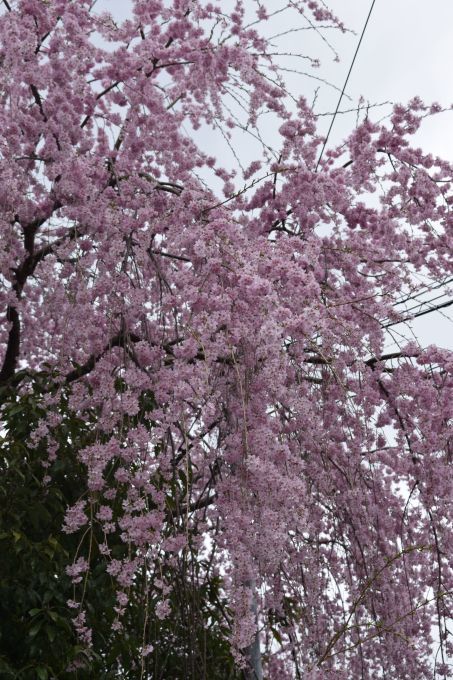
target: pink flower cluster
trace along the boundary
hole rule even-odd
[[[0,331],[0,386],[21,377],[18,369],[48,374],[47,417],[39,424],[30,444],[48,441],[50,462],[61,454],[51,433],[60,424],[59,399],[67,399],[67,409],[92,426],[91,444],[76,451],[86,476],[86,495],[67,510],[63,532],[80,534],[80,550],[67,569],[79,599],[93,559],[102,559],[117,588],[115,629],[121,630],[128,589],[146,574],[149,601],[158,620],[174,616],[170,572],[191,561],[206,582],[216,573],[229,609],[224,621],[237,662],[246,666],[260,644],[268,678],[427,678],[435,671],[450,678],[453,572],[452,353],[440,347],[424,348],[404,337],[411,320],[430,311],[452,276],[452,164],[424,153],[410,141],[424,118],[439,111],[415,99],[379,124],[363,119],[341,148],[322,151],[315,113],[304,98],[288,100],[283,71],[266,36],[274,15],[261,4],[249,22],[245,3],[238,1],[230,13],[214,2],[134,0],[129,21],[115,22],[86,1],[17,0],[0,14],[0,122],[2,133],[0,160],[0,300],[6,321]],[[189,130],[220,129],[231,148],[247,133],[258,146],[242,175],[201,151]],[[344,28],[322,2],[294,0],[285,9],[291,20]],[[261,142],[260,117],[266,111],[277,121],[275,139]],[[88,615],[80,610],[73,622],[83,644],[91,645]],[[112,537],[122,541],[130,558],[112,558]],[[432,624],[437,625],[438,652],[433,656]],[[94,530],[103,537],[89,554]],[[152,656],[152,644],[138,653]]]

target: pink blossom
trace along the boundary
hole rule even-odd
[[[67,510],[62,531],[76,534],[77,553],[68,557],[67,573],[74,585],[74,626],[82,644],[90,647],[88,570],[105,566],[116,595],[114,632],[127,625],[129,588],[145,593],[157,619],[177,616],[172,577],[195,574],[204,588],[216,576],[229,650],[241,668],[250,664],[252,646],[259,647],[267,678],[320,678],[399,677],[421,680],[439,671],[447,677],[453,580],[452,351],[409,341],[412,321],[431,311],[441,293],[449,305],[447,282],[452,280],[452,164],[420,149],[414,136],[425,118],[439,113],[439,104],[426,105],[418,98],[395,106],[377,123],[358,106],[357,124],[340,146],[325,144],[310,100],[293,93],[278,55],[288,39],[279,27],[280,13],[263,2],[233,4],[171,0],[133,0],[130,19],[116,22],[89,2],[20,0],[1,10],[0,299],[5,323],[0,328],[0,387],[16,390],[17,402],[32,395],[44,412],[26,444],[42,454],[44,493],[50,493],[61,462],[75,456],[78,479],[64,479],[83,493]],[[291,28],[345,28],[321,0],[291,0],[284,11]],[[191,132],[212,126],[225,142],[225,160],[206,153]],[[436,663],[431,630],[435,624],[440,647]],[[153,652],[141,637],[137,658]],[[262,114],[272,121],[273,139],[268,138]],[[310,66],[317,67],[317,55],[307,55]]]
[[[159,602],[158,602],[155,608],[155,612],[157,617],[161,620],[163,620],[169,616],[171,609],[170,604],[168,600],[163,600]]]

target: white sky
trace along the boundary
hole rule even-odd
[[[447,108],[453,101],[453,80],[451,69],[453,62],[453,2],[447,0],[399,0],[376,0],[374,8],[346,92],[356,99],[361,95],[372,102],[392,101],[405,102],[416,94],[429,103],[436,101]],[[340,54],[341,59],[340,70],[346,73],[371,4],[371,0],[331,0],[329,5],[344,21],[347,27],[355,30],[358,35],[345,37]],[[448,112],[432,120],[420,136],[420,143],[424,149],[453,160],[453,113]],[[333,139],[347,132],[345,126],[336,122]],[[342,81],[337,75],[335,80],[338,84]]]
[[[404,103],[415,95],[419,96],[427,103],[438,102],[447,109],[453,102],[453,1],[445,0],[377,0],[348,84],[347,92],[355,101],[361,95],[372,103],[388,101]],[[326,70],[332,70],[332,80],[342,86],[367,15],[371,4],[371,0],[331,0],[329,5],[344,21],[347,27],[355,30],[357,34],[344,36],[339,65],[326,64]],[[424,151],[433,153],[453,162],[453,111],[447,111],[425,122],[416,139]],[[416,319],[412,325],[416,335],[423,345],[433,343],[453,349],[453,317],[452,308],[448,308],[443,312],[438,312]],[[330,138],[330,142],[340,142],[354,124],[354,114],[337,117]],[[324,87],[323,97],[330,101],[331,107],[324,110],[334,110],[338,98]],[[347,100],[343,100],[341,108],[349,108]],[[387,111],[387,107],[382,107],[382,116]],[[331,120],[326,118],[326,129]]]
[[[390,101],[404,102],[417,95],[427,102],[437,101],[448,108],[453,101],[453,75],[450,68],[453,63],[453,2],[448,0],[377,0],[347,88],[347,93],[355,103],[361,95],[371,103]],[[294,52],[298,51],[322,58],[321,69],[311,72],[328,80],[341,89],[371,4],[371,0],[329,0],[325,2],[355,34],[338,35],[337,30],[326,34],[340,55],[340,63],[333,63],[332,54],[320,41],[306,32],[294,34],[279,44],[279,48]],[[453,113],[446,112],[427,123],[419,142],[426,150],[453,160]],[[109,11],[120,20],[130,16],[131,0],[97,0],[97,11]],[[337,91],[324,86],[320,90],[316,107],[317,112],[334,110],[338,99]],[[333,143],[341,140],[355,123],[354,115],[337,117],[331,137]],[[310,102],[314,89],[314,82],[302,76],[290,79],[294,94],[304,94]],[[294,27],[288,24],[287,13],[271,18],[267,25],[283,30]],[[284,4],[281,0],[260,0],[270,13]],[[255,0],[244,0],[245,6],[252,14],[256,8]],[[343,99],[342,108],[349,108],[348,99]],[[222,0],[226,8],[232,0]],[[301,67],[300,63],[293,60],[292,65]],[[382,107],[382,116],[390,109]],[[330,121],[326,118],[326,130]],[[284,63],[290,67],[291,61]]]
[[[346,90],[347,97],[343,98],[340,110],[356,107],[360,96],[371,104],[386,102],[406,102],[417,94],[427,103],[438,102],[447,109],[453,101],[453,0],[376,0],[372,14]],[[333,112],[364,25],[372,0],[325,0],[327,4],[353,33],[341,34],[333,30],[324,33],[340,57],[340,62],[334,62],[334,52],[311,31],[295,32],[278,41],[278,50],[308,54],[321,59],[321,68],[310,71],[306,61],[289,57],[280,59],[280,65],[305,71],[327,80],[338,89],[318,82],[306,76],[288,73],[287,77],[291,92],[296,96],[304,95],[310,103],[313,99],[315,88],[320,85],[315,106],[316,113]],[[425,122],[416,137],[416,143],[426,151],[442,157],[453,162],[453,111],[447,111]],[[453,308],[448,308],[443,312],[436,312],[414,321],[413,328],[422,345],[434,343],[453,349]],[[214,155],[227,167],[236,163],[221,138],[208,129],[202,129],[195,136],[200,145]],[[355,126],[356,113],[338,115],[329,138],[329,146],[339,144]],[[97,0],[97,11],[110,11],[119,21],[130,15],[130,0]],[[269,35],[296,27],[293,16],[283,13],[271,18],[267,25]],[[245,166],[255,157],[253,144],[248,138],[238,144]],[[281,0],[260,0],[270,14],[286,3]],[[378,119],[390,113],[391,104],[372,109],[371,119]],[[331,116],[319,117],[320,133],[326,133],[331,120]],[[246,9],[253,19],[257,6],[255,0],[244,0]],[[272,139],[272,124],[266,120],[263,129]],[[221,0],[227,12],[233,0]]]

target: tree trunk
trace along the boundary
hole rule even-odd
[[[258,625],[258,607],[255,581],[250,581],[245,584],[252,589],[252,596],[251,611],[253,612],[257,629],[253,641],[244,651],[247,662],[247,668],[244,674],[245,680],[263,680],[263,675],[261,659],[260,640]]]

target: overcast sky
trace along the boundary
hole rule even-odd
[[[435,101],[447,107],[453,102],[453,76],[450,71],[453,60],[453,2],[448,0],[376,0],[372,14],[346,91],[351,100],[345,98],[342,103],[343,110],[362,95],[370,103],[389,102],[405,102],[417,94],[428,103]],[[332,84],[341,89],[372,1],[368,0],[330,0],[326,3],[344,22],[345,26],[356,32],[340,36],[337,31],[326,32],[341,60],[335,64],[332,52],[316,37],[306,31],[289,35],[279,41],[279,48],[292,52],[299,52],[321,57],[321,68],[311,74],[330,80]],[[420,143],[427,150],[453,160],[453,112],[447,112],[428,122],[420,135]],[[119,21],[130,15],[131,0],[96,0],[97,11],[109,10]],[[339,92],[327,86],[321,86],[316,106],[317,112],[335,110]],[[305,76],[289,77],[294,94],[304,94],[310,100],[317,83]],[[338,116],[332,134],[332,142],[340,141],[354,125],[355,116]],[[294,15],[283,13],[267,22],[272,31],[294,28]],[[281,0],[260,0],[270,13],[286,4]],[[306,65],[296,60],[281,60],[281,65],[298,67],[307,70]],[[255,0],[243,0],[252,17],[257,7]],[[376,116],[385,115],[389,108],[376,109]],[[221,6],[231,4],[231,0],[221,0]],[[326,117],[326,130],[330,120]]]
[[[370,102],[405,102],[417,94],[428,103],[435,101],[448,108],[453,101],[453,79],[451,67],[453,63],[453,1],[445,0],[376,0],[372,14],[346,91],[355,99],[362,94]],[[357,32],[356,36],[346,36],[343,41],[339,70],[346,73],[371,4],[371,0],[331,0],[330,6],[344,20],[346,25]],[[424,148],[453,161],[453,113],[447,112],[429,121],[420,135],[420,142]],[[335,140],[347,131],[344,125],[336,122],[334,132]]]
[[[447,109],[453,102],[453,0],[376,0],[340,109],[344,110],[356,106],[361,95],[371,105],[391,102],[371,109],[370,116],[376,120],[388,115],[392,103],[406,102],[418,94],[426,103],[438,102]],[[286,72],[290,90],[296,96],[303,95],[311,102],[317,89],[315,113],[322,114],[334,111],[371,4],[373,0],[330,0],[327,4],[352,32],[341,34],[333,30],[323,32],[331,47],[312,31],[293,29],[305,26],[294,22],[295,17],[285,12],[274,16],[262,30],[269,35],[290,30],[294,31],[275,41],[278,51],[297,52],[321,58],[321,68],[311,70],[304,59],[282,57],[279,63],[287,68],[304,71],[307,75]],[[433,153],[453,162],[453,111],[447,111],[427,120],[417,134],[416,142],[426,152]],[[453,325],[451,307],[442,312],[437,312],[413,321],[414,331],[423,345],[434,343],[453,348]],[[188,130],[206,150],[219,158],[224,165],[231,167],[236,162],[221,138],[205,128],[195,134]],[[329,145],[340,144],[356,124],[356,113],[337,115],[329,140]],[[130,15],[130,0],[97,0],[97,11],[110,11],[119,21]],[[238,144],[245,166],[256,156],[252,143],[248,137]],[[282,0],[260,0],[270,14],[287,3]],[[327,115],[319,117],[320,131],[325,134],[332,118]],[[252,19],[257,7],[255,0],[243,0]],[[263,128],[269,140],[274,136],[270,120],[265,120]],[[226,12],[233,0],[220,0]],[[321,83],[313,78],[327,80],[330,84]],[[334,60],[336,50],[340,61]]]
[[[428,3],[423,0],[376,0],[375,5],[346,91],[356,100],[361,95],[371,102],[405,102],[418,94],[427,104],[436,101],[447,109],[453,102],[453,2],[449,0],[432,0]],[[329,5],[344,20],[346,25],[357,32],[356,36],[348,35],[344,37],[340,64],[333,74],[338,84],[343,82],[371,4],[371,0],[331,0]],[[453,111],[447,111],[425,122],[417,137],[417,143],[425,150],[453,162]],[[423,345],[434,343],[453,349],[453,315],[451,307],[442,312],[433,313],[414,321],[413,326],[415,333]],[[354,119],[349,116],[341,116],[336,119],[331,136],[332,141],[340,142],[354,123]],[[325,87],[323,96],[335,106],[338,98]],[[342,101],[342,108],[348,108],[347,101]],[[343,71],[343,79],[337,75],[338,70]],[[325,63],[326,70],[333,67]]]

